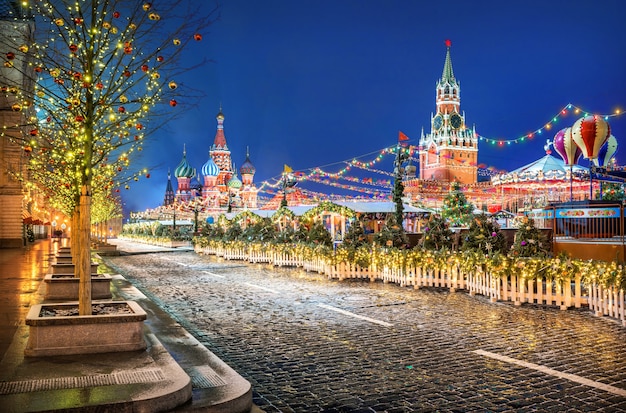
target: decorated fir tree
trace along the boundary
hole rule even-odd
[[[452,182],[449,193],[443,200],[443,207],[441,211],[441,215],[448,220],[451,226],[466,226],[470,222],[472,217],[473,205],[468,202],[464,194],[461,190],[458,182]]]
[[[448,221],[441,216],[432,214],[423,229],[423,234],[419,245],[425,249],[432,250],[450,249],[452,247],[453,239],[453,234],[449,227]]]
[[[320,221],[316,221],[312,223],[310,228],[307,234],[307,242],[311,244],[318,245],[332,246],[333,243],[331,235],[328,231]]]
[[[401,225],[397,223],[395,214],[388,214],[386,221],[380,232],[376,233],[373,240],[378,244],[382,246],[401,248],[408,246],[408,239]]]
[[[604,182],[602,185],[602,191],[596,191],[596,199],[601,199],[607,201],[622,201],[626,199],[626,197],[623,184],[617,183],[608,182]]]
[[[487,254],[498,253],[503,253],[506,249],[506,240],[498,224],[491,218],[484,214],[479,214],[471,221],[467,235],[463,238],[462,250],[469,251],[475,251]]]
[[[343,245],[347,247],[358,248],[369,244],[368,240],[363,228],[359,222],[354,222],[347,230],[343,240]]]
[[[545,236],[535,225],[534,220],[527,217],[524,217],[521,221],[515,235],[514,243],[509,254],[515,257],[547,257],[550,253],[550,249]]]

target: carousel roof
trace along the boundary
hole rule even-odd
[[[492,184],[496,185],[501,184],[524,182],[555,181],[561,181],[569,179],[570,167],[564,163],[564,161],[548,154],[543,157],[533,162],[523,166],[510,172],[492,177]],[[588,172],[588,168],[577,165],[573,165],[572,170],[574,177]]]

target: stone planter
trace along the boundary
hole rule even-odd
[[[72,255],[70,254],[57,254],[55,257],[57,265],[58,264],[71,264],[72,262]]]
[[[100,243],[96,243],[92,244],[92,251],[100,255],[107,256],[120,255],[119,251],[117,250],[117,246],[113,244],[111,244],[99,242]]]
[[[78,300],[79,283],[80,279],[72,275],[58,274],[47,274],[43,280],[45,284],[46,290],[44,297],[45,300]],[[112,276],[104,274],[99,274],[91,277],[92,299],[110,299],[112,295],[110,287]]]
[[[70,263],[57,263],[55,264],[51,264],[51,274],[74,274],[74,264]],[[91,263],[91,274],[97,274],[97,270],[98,264],[96,263]]]
[[[29,337],[24,353],[31,357],[116,352],[143,350],[147,348],[143,333],[144,321],[147,315],[143,309],[134,301],[109,301],[105,302],[93,302],[94,307],[99,306],[111,310],[110,313],[84,316],[74,315],[56,315],[46,316],[45,312],[54,311],[69,311],[78,309],[78,302],[51,304],[39,304],[31,307],[26,318],[26,323],[29,327]]]

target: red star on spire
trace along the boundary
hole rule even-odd
[[[446,47],[450,47],[451,45],[451,40],[447,39],[446,38],[445,43]]]

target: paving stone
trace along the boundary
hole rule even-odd
[[[594,316],[586,310],[564,311],[555,308],[526,305],[518,307],[505,303],[493,303],[481,296],[472,297],[462,291],[450,294],[443,289],[411,289],[383,283],[329,281],[321,276],[293,269],[256,265],[181,252],[106,258],[109,262],[146,293],[154,295],[164,307],[205,345],[252,383],[255,403],[266,412],[372,412],[436,412],[476,411],[485,412],[596,412],[626,412],[626,398],[529,368],[493,359],[473,352],[482,350],[626,389],[626,330],[616,322]],[[319,303],[392,324],[386,327],[320,307]],[[224,278],[207,275],[204,271],[220,275]]]

